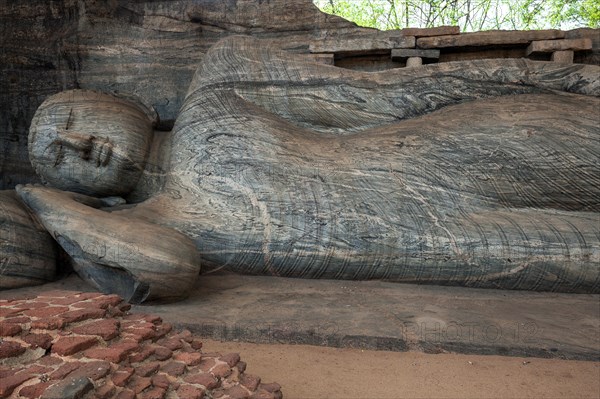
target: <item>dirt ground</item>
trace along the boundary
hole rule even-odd
[[[247,372],[261,377],[264,382],[277,382],[281,384],[285,399],[300,399],[323,398],[333,399],[438,398],[600,398],[600,362],[573,361],[531,358],[450,354],[438,354],[432,355],[416,352],[365,351],[358,349],[341,349],[299,345],[270,345],[204,340],[204,348],[209,351],[230,352],[239,352],[248,365]]]

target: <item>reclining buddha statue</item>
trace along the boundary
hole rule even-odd
[[[307,278],[368,280],[567,292],[600,293],[600,66],[506,59],[452,62],[368,73],[319,64],[303,56],[286,53],[248,37],[234,36],[221,40],[202,59],[171,132],[153,131],[157,116],[151,108],[122,96],[75,89],[51,96],[39,107],[31,126],[29,140],[30,159],[45,186],[18,186],[18,195],[71,258],[78,274],[103,290],[117,293],[134,302],[180,299],[191,291],[198,274],[226,270],[244,274]]]

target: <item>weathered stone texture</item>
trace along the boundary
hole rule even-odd
[[[224,268],[241,273],[310,278],[379,279],[392,281],[575,292],[598,292],[597,198],[600,190],[597,156],[597,112],[600,90],[598,67],[519,60],[486,60],[439,64],[375,73],[363,73],[325,66],[248,37],[235,36],[222,40],[207,53],[194,78],[173,131],[169,171],[165,186],[150,200],[111,214],[85,206],[73,195],[48,188],[18,187],[21,197],[55,236],[64,238],[81,274],[97,269],[89,261],[104,262],[90,250],[92,239],[121,240],[122,226],[129,226],[141,250],[121,262],[124,269],[142,270],[167,295],[185,282],[174,272],[165,280],[164,271],[148,254],[171,238],[170,228],[185,234],[196,246],[207,269]],[[167,340],[158,343],[172,350],[178,349]]]
[[[584,28],[571,30],[566,32],[565,37],[566,39],[583,38],[590,38],[592,41],[592,51],[579,52],[575,54],[574,59],[574,63],[582,63],[600,65],[600,29]]]
[[[0,13],[9,26],[22,15],[56,15],[55,26],[33,26],[31,38],[16,46],[21,30],[7,31],[6,64],[8,80],[5,127],[18,138],[2,147],[8,185],[14,181],[9,168],[28,174],[28,168],[19,168],[21,145],[23,114],[39,103],[31,94],[50,93],[27,85],[49,77],[48,87],[82,87],[130,93],[159,112],[162,122],[141,118],[123,119],[99,97],[87,98],[82,90],[64,92],[77,99],[51,98],[40,107],[30,130],[32,165],[51,185],[96,196],[125,195],[137,186],[133,201],[154,197],[136,208],[127,205],[110,214],[98,209],[107,202],[46,188],[18,187],[22,198],[71,257],[79,274],[102,289],[112,289],[134,302],[150,299],[181,299],[191,287],[199,269],[198,249],[210,267],[228,267],[238,272],[322,278],[358,278],[560,290],[598,290],[594,230],[587,231],[597,210],[597,193],[594,126],[590,118],[598,96],[597,70],[580,66],[548,65],[520,60],[473,62],[373,75],[353,73],[308,62],[307,52],[378,56],[406,47],[407,66],[420,66],[426,54],[436,53],[443,62],[446,50],[543,45],[545,49],[564,50],[565,39],[589,50],[591,38],[566,39],[563,31],[487,32],[459,35],[451,28],[448,35],[426,37],[433,31],[376,32],[321,13],[309,2],[260,1],[214,2],[169,2],[111,3],[79,2],[75,5],[12,4]],[[114,185],[105,188],[99,175],[93,179],[94,188],[81,187],[87,179],[75,179],[77,162],[63,162],[62,145],[71,146],[96,172],[118,156],[119,139],[95,136],[131,130],[138,125],[143,133],[133,144],[139,156],[121,155],[120,162],[132,161],[120,176],[105,174]],[[48,329],[105,315],[105,308],[65,310],[57,306],[25,311]],[[578,110],[570,132],[557,132],[550,117],[568,119]],[[559,145],[567,148],[547,168],[539,156]],[[137,343],[155,335],[150,328],[137,328],[126,332]],[[129,357],[127,350],[116,353],[90,348],[90,356]],[[28,68],[36,69],[36,77],[22,81],[12,75]],[[60,129],[76,137],[58,144],[51,133]],[[264,38],[260,44],[248,37],[217,40],[236,32]],[[165,179],[149,189],[153,168]],[[152,128],[170,129],[177,115],[172,135],[153,134]],[[579,131],[577,149],[564,137]],[[555,209],[568,212],[566,222],[550,213]],[[474,126],[472,111],[489,117]],[[577,107],[578,94],[591,96],[582,107]],[[133,109],[108,94],[118,109]],[[551,96],[547,89],[576,93]],[[578,247],[582,262],[570,263]],[[493,150],[508,142],[513,146],[503,152]],[[564,243],[569,249],[568,257],[557,248]],[[530,226],[540,219],[549,229]],[[579,148],[592,148],[592,155],[586,157]],[[48,48],[36,59],[40,43]],[[97,110],[105,112],[98,121],[92,117]],[[113,119],[124,124],[107,129]],[[304,54],[294,58],[282,49]],[[184,364],[201,360],[180,357]],[[147,353],[137,353],[133,358],[142,360]],[[144,164],[149,151],[150,169]]]
[[[56,244],[48,233],[26,209],[24,205],[18,200],[13,190],[0,191],[0,289],[5,289],[42,284],[53,280],[56,274]]]
[[[563,63],[567,63],[569,64],[573,62],[574,56],[574,51],[570,50],[565,50],[567,51],[556,51],[552,53],[551,60],[555,62]]]
[[[496,60],[441,64],[369,74],[317,66],[247,38],[236,37],[223,40],[210,51],[193,82],[174,131],[173,152],[185,159],[194,159],[196,164],[176,162],[165,188],[179,193],[160,204],[170,212],[164,220],[185,230],[196,242],[208,264],[225,265],[237,272],[313,278],[368,278],[514,288],[598,291],[596,226],[598,156],[581,152],[581,148],[595,148],[598,131],[596,114],[600,84],[597,66],[568,66],[523,60]],[[579,252],[581,233],[586,244],[577,262],[568,262],[555,252],[554,238]],[[131,217],[153,217],[152,204],[142,204],[130,212]],[[539,151],[558,147],[566,151],[555,155],[550,169]],[[544,233],[543,245],[535,239],[546,227],[531,225],[535,219],[559,234]],[[193,202],[202,210],[194,223],[186,211]],[[569,119],[569,129],[559,129],[554,118]],[[519,242],[519,247],[503,243],[504,234]],[[542,93],[548,89],[579,93],[554,95]],[[458,207],[467,213],[465,219],[454,212]],[[565,138],[576,128],[576,141]],[[194,127],[197,120],[203,120],[202,131]],[[201,157],[195,153],[197,147],[205,151]],[[570,161],[571,157],[578,159],[576,168]],[[551,276],[561,274],[560,284]],[[556,219],[555,211],[567,212]],[[581,171],[590,171],[582,181]],[[283,82],[272,77],[286,76]]]
[[[421,57],[409,57],[406,61],[406,67],[418,67],[422,65],[423,63],[423,61]]]
[[[309,48],[311,52],[316,53],[357,54],[364,54],[375,53],[379,51],[390,50],[394,48],[413,48],[415,45],[415,37],[411,36],[392,36],[389,32],[379,32],[375,35],[371,35],[364,37],[343,37],[332,39],[321,39],[312,41]]]
[[[415,57],[434,59],[438,59],[440,56],[440,50],[434,49],[427,50],[419,49],[393,49],[391,53],[392,60],[396,61],[399,60],[405,60],[406,58]]]
[[[240,0],[236,1],[204,0],[200,2],[176,1],[135,1],[121,0],[109,2],[60,0],[56,1],[35,0],[24,2],[9,2],[0,8],[1,36],[0,73],[3,77],[0,95],[0,189],[14,188],[15,185],[39,181],[28,159],[27,132],[35,111],[45,98],[62,90],[77,88],[133,94],[155,108],[161,117],[160,129],[170,129],[181,106],[196,67],[210,47],[220,39],[231,34],[246,34],[263,39],[276,46],[293,52],[308,53],[310,43],[320,46],[349,38],[388,49],[395,46],[406,47],[407,43],[395,44],[375,37],[418,37],[422,48],[429,43],[434,47],[465,46],[501,43],[512,43],[513,39],[541,40],[563,37],[565,33],[496,33],[458,34],[458,27],[414,28],[378,33],[374,29],[361,28],[339,17],[320,12],[310,0]],[[355,69],[376,70],[398,67],[388,59],[341,60],[338,65]],[[575,62],[599,63],[599,57],[595,54],[575,55]],[[577,30],[573,35],[599,35],[598,31]],[[453,60],[442,54],[440,61]]]
[[[298,52],[308,52],[308,44],[316,32],[327,28],[333,36],[339,31],[356,29],[356,25],[339,17],[323,14],[308,0],[293,1],[275,0],[269,1],[243,0],[237,1],[205,0],[199,3],[184,1],[132,1],[122,0],[110,2],[60,0],[52,2],[35,0],[26,2],[9,2],[0,8],[0,23],[2,27],[0,38],[0,73],[3,77],[0,99],[0,189],[13,188],[16,184],[38,182],[28,159],[26,134],[36,109],[47,96],[66,89],[79,88],[133,94],[155,108],[162,119],[161,128],[170,128],[183,100],[193,73],[207,50],[222,37],[233,34],[247,34],[266,39],[285,49]]]
[[[570,51],[592,50],[592,42],[590,38],[581,38],[577,39],[549,40],[532,41],[526,51],[527,56],[533,53],[545,53],[557,51],[572,50]]]
[[[486,31],[469,33],[465,33],[458,35],[453,35],[429,37],[425,37],[417,39],[417,47],[422,48],[446,48],[457,47],[480,46],[506,45],[525,44],[535,40],[540,40],[561,39],[565,37],[565,32],[558,30],[542,30],[520,31],[502,31],[496,30],[494,31]]]
[[[460,29],[459,26],[438,26],[440,27],[428,28],[404,28],[399,31],[405,36],[426,37],[435,36],[452,35],[456,35],[460,33]]]
[[[73,259],[74,268],[86,281],[104,291],[118,294],[135,303],[156,299],[167,301],[180,300],[187,296],[200,271],[200,258],[196,247],[190,239],[176,230],[139,220],[134,220],[114,214],[107,218],[107,213],[88,205],[95,203],[95,199],[81,195],[69,193],[75,200],[61,212],[45,206],[51,203],[29,194],[32,187],[17,186],[17,190],[29,207],[37,209],[45,227]],[[80,321],[95,317],[100,317],[105,311],[101,308],[87,308],[67,312],[64,317],[67,322]],[[57,195],[56,200],[66,193],[42,187],[38,190],[48,190],[50,196]],[[82,248],[83,240],[88,240]],[[108,231],[114,232],[107,236]]]
[[[306,56],[313,60],[317,62],[327,65],[335,65],[334,54],[329,54],[325,53],[319,54],[321,53],[318,53],[314,54],[309,54]]]

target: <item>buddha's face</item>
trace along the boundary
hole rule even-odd
[[[29,135],[29,153],[32,164],[42,179],[53,187],[95,196],[124,196],[135,187],[144,169],[147,156],[150,150],[153,130],[151,116],[137,105],[129,101],[106,94],[81,90],[73,90],[60,93],[49,98],[39,107],[33,119]]]

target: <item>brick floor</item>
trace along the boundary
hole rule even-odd
[[[134,398],[168,398],[181,399],[219,397],[226,399],[241,398],[256,398],[273,399],[283,397],[278,383],[261,384],[259,377],[243,374],[245,367],[238,354],[203,353],[201,340],[188,331],[175,331],[157,315],[127,314],[131,306],[115,295],[104,295],[100,293],[80,293],[68,291],[51,291],[36,297],[14,300],[3,300],[0,309],[0,398],[16,397],[32,398],[76,395],[85,399]]]

